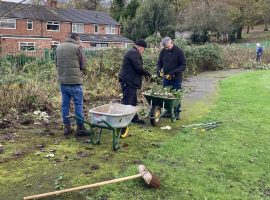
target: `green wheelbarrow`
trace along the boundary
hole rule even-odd
[[[102,132],[103,129],[107,129],[111,131],[112,131],[113,141],[113,150],[117,150],[119,148],[120,136],[125,137],[128,133],[128,126],[131,121],[135,115],[138,109],[137,107],[129,105],[125,105],[117,103],[109,103],[111,104],[106,104],[101,106],[95,107],[89,110],[89,115],[90,119],[89,122],[84,120],[83,119],[83,123],[88,124],[90,127],[90,137],[91,143],[95,145],[100,143]],[[76,118],[80,119],[79,117],[73,116]],[[96,132],[95,129],[99,129]]]
[[[177,106],[180,105],[181,105],[181,98],[168,98],[156,96],[148,95],[144,95],[150,107],[148,114],[145,116],[148,117],[150,119],[150,123],[154,126],[156,126],[160,123],[161,117],[165,115],[165,114],[169,114],[170,116],[171,121],[174,122],[176,121],[176,114],[175,114]]]

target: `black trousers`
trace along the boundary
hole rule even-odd
[[[121,80],[120,82],[122,90],[123,96],[121,103],[125,105],[128,105],[137,106],[137,88],[132,87],[125,82]],[[137,120],[138,119],[138,115],[136,114],[133,119],[133,120]]]

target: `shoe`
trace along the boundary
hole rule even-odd
[[[90,131],[85,128],[83,124],[77,124],[76,136],[90,136]]]
[[[66,136],[72,133],[73,131],[73,130],[70,125],[65,125],[64,128],[64,135]]]
[[[133,122],[131,123],[144,124],[145,124],[145,121],[141,119],[136,119],[131,121]]]
[[[176,115],[176,120],[180,120],[180,113],[178,112],[174,115]]]
[[[168,112],[167,112],[162,116],[165,118],[170,118],[171,116],[172,115]]]

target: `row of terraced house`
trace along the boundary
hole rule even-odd
[[[55,47],[66,40],[70,34],[70,33],[75,32],[80,35],[83,47],[87,49],[98,48],[104,48],[114,46],[126,48],[128,44],[132,44],[134,42],[125,37],[121,36],[120,31],[120,24],[107,14],[103,12],[70,8],[57,8],[57,0],[48,0],[47,4],[43,6],[38,5],[22,4],[0,1],[0,43],[1,49],[7,53],[9,48],[13,50],[34,52],[38,49],[50,49]]]

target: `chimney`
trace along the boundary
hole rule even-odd
[[[57,7],[57,0],[47,0],[47,6],[52,9],[56,9]]]

